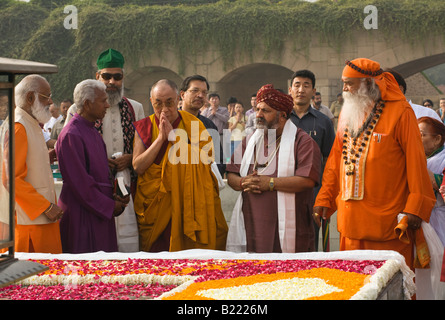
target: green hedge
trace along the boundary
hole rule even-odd
[[[394,37],[411,41],[413,45],[422,45],[422,41],[432,34],[444,34],[445,20],[442,16],[445,11],[445,0],[375,0],[369,1],[333,0],[321,0],[314,3],[295,0],[271,1],[262,0],[216,1],[191,0],[185,1],[163,1],[164,5],[159,5],[159,0],[144,1],[140,0],[78,0],[68,1],[34,0],[29,3],[5,2],[0,11],[0,56],[25,59],[57,64],[60,73],[49,76],[56,99],[61,99],[70,96],[76,83],[95,74],[94,60],[103,49],[110,47],[120,50],[125,56],[127,61],[139,61],[142,56],[162,55],[167,46],[174,49],[181,66],[179,73],[183,73],[186,59],[212,47],[220,54],[227,69],[237,60],[249,62],[257,48],[263,48],[267,58],[279,62],[285,41],[292,41],[294,50],[304,54],[310,45],[311,37],[319,36],[320,40],[341,51],[341,42],[351,38],[354,31],[363,29],[363,21],[367,15],[362,11],[368,3],[378,8],[378,32],[383,32],[389,41]],[[69,3],[78,8],[78,30],[66,30],[62,24],[67,15],[62,10]]]

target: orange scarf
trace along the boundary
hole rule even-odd
[[[420,228],[414,231],[414,241],[416,249],[414,260],[414,268],[429,268],[429,264],[431,259],[430,254],[427,243],[425,239],[424,234],[422,228]],[[411,240],[410,239],[408,231],[408,217],[405,215],[397,225],[394,230],[400,241],[405,242],[403,243],[409,244]]]

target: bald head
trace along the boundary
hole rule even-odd
[[[171,123],[178,117],[178,112],[177,107],[179,100],[179,94],[177,85],[172,81],[167,79],[163,79],[158,81],[152,86],[150,100],[153,106],[154,111],[157,118],[160,119],[161,114],[163,113]]]
[[[57,119],[60,115],[60,110],[59,106],[58,106],[54,103],[50,105],[49,110],[52,116],[52,117]]]
[[[155,90],[165,90],[169,88],[174,91],[177,93],[175,94],[179,94],[179,90],[178,87],[175,82],[172,81],[168,79],[161,79],[154,83],[152,87],[150,92],[150,96],[153,96]]]

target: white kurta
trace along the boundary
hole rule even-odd
[[[434,228],[442,243],[445,247],[445,203],[440,193],[436,192],[436,203],[432,211],[429,224]],[[442,174],[445,167],[445,149],[440,152],[427,160],[427,168],[435,174]]]
[[[130,202],[122,214],[115,218],[117,240],[118,244],[118,250],[121,252],[134,252],[139,251],[139,238],[137,222],[132,197],[130,194]],[[103,120],[102,126],[103,138],[106,146],[108,158],[111,158],[112,155],[119,152],[124,153],[124,145],[123,132],[120,113],[118,104],[109,108]],[[137,121],[144,118],[144,112],[141,104],[133,100],[129,100],[135,112],[135,120]],[[124,176],[124,183],[129,186],[131,182],[130,168],[128,168],[116,174]]]

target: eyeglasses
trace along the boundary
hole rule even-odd
[[[202,93],[202,95],[207,96],[208,92],[207,90],[202,90],[202,91],[196,88],[188,90],[187,91],[195,95],[199,93]]]
[[[424,104],[425,107],[431,107],[431,104]]]
[[[123,74],[121,73],[113,73],[115,74],[107,73],[100,73],[101,77],[105,80],[111,80],[109,79],[114,78],[114,80],[119,81],[123,79]]]
[[[424,137],[428,135],[435,136],[439,135],[438,134],[423,132],[424,131],[420,131],[421,137]]]
[[[38,94],[39,95],[45,98],[45,99],[50,100],[52,98],[52,94],[50,92],[49,96],[45,95],[41,93],[37,92]]]
[[[171,108],[175,107],[176,109],[176,104],[174,100],[168,100],[163,102],[161,101],[156,101],[153,103],[153,107],[157,109],[163,108],[161,107],[164,106],[167,108]]]

